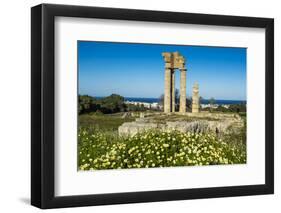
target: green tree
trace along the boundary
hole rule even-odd
[[[93,97],[86,95],[79,95],[78,100],[79,98],[79,104],[78,111],[79,109],[79,114],[87,112],[90,112],[95,106],[94,101],[95,103],[95,99]]]
[[[104,98],[97,99],[87,95],[79,95],[79,104],[78,108],[79,114],[93,112],[107,113],[111,113],[122,112],[127,110],[126,106],[124,102],[124,97],[121,96],[116,94],[113,94],[109,96]]]
[[[117,94],[113,94],[100,100],[101,104],[100,102],[101,107],[101,111],[104,111],[104,113],[113,113],[126,111],[126,106],[124,102],[124,97],[121,96]]]

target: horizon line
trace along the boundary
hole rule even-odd
[[[138,99],[136,98],[143,99],[159,99],[159,97],[135,97],[123,96],[119,94],[113,93],[112,94],[105,96],[94,96],[87,94],[77,94],[80,95],[87,95],[92,97],[101,98],[107,97],[113,94],[119,95],[125,98],[131,98]],[[203,100],[208,100],[212,98],[214,98],[216,100],[234,101],[248,101],[244,99],[227,99],[219,98],[211,97],[209,98],[203,98]],[[192,96],[187,96],[187,98],[192,98]]]

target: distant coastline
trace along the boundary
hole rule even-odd
[[[124,97],[125,101],[132,102],[136,102],[151,103],[157,103],[159,102],[159,98],[150,98],[132,97]],[[215,98],[215,104],[220,105],[240,104],[245,104],[246,102],[246,100],[216,100]],[[207,99],[203,99],[202,101],[201,99],[201,104],[209,104],[209,100]],[[98,99],[105,97],[94,97]]]

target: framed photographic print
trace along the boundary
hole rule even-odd
[[[274,154],[273,150],[274,132],[274,20],[269,18],[261,18],[137,10],[43,4],[31,8],[31,21],[32,57],[31,70],[32,81],[31,200],[32,205],[42,208],[51,208],[175,200],[249,195],[272,194],[274,190]]]

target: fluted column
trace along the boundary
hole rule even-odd
[[[186,112],[186,69],[180,69],[180,107],[179,112],[184,113]]]
[[[172,112],[175,112],[175,72],[173,69],[172,74],[172,90],[171,88],[172,92]]]
[[[165,81],[164,98],[164,112],[166,113],[170,113],[171,111],[171,80],[172,70],[169,68],[165,68]]]

